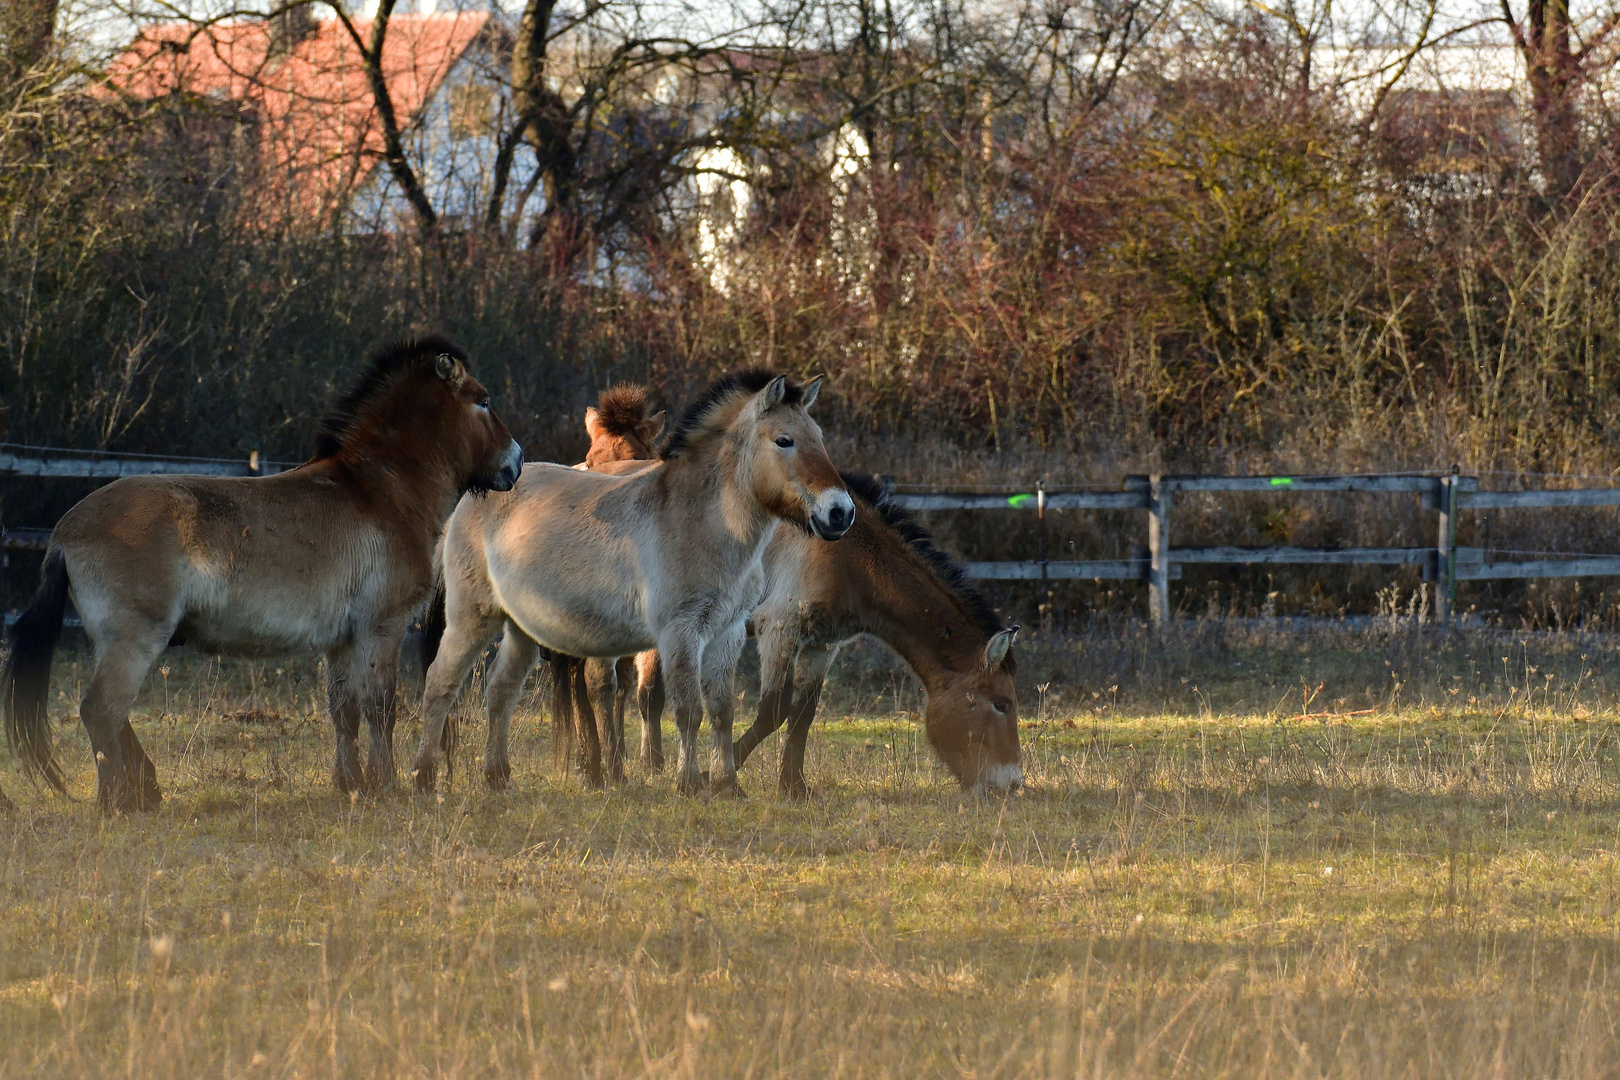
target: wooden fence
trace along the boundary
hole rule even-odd
[[[1620,576],[1620,556],[1584,555],[1516,561],[1492,561],[1488,549],[1456,546],[1456,518],[1461,510],[1620,506],[1620,487],[1505,491],[1481,491],[1478,478],[1453,473],[1449,475],[1375,474],[1308,476],[1129,476],[1117,490],[1047,490],[1039,484],[1034,492],[893,491],[892,500],[908,510],[1033,513],[1042,523],[1048,511],[1140,510],[1146,512],[1146,544],[1127,559],[1077,561],[1037,558],[1032,560],[964,563],[966,574],[976,579],[1009,581],[1122,580],[1146,582],[1150,620],[1160,625],[1172,616],[1168,586],[1186,564],[1271,565],[1417,565],[1434,585],[1436,623],[1450,624],[1458,581],[1583,576]],[[1306,493],[1418,494],[1424,508],[1436,512],[1435,545],[1411,548],[1304,548],[1284,546],[1248,547],[1173,547],[1172,512],[1177,493],[1231,493],[1265,493],[1283,496]],[[0,476],[106,479],[149,474],[239,476],[269,475],[294,467],[293,463],[265,461],[256,451],[246,459],[182,458],[97,453],[0,444]],[[9,529],[0,541],[8,549],[44,550],[49,529]]]
[[[1184,564],[1299,565],[1418,565],[1435,587],[1434,619],[1441,625],[1450,624],[1458,581],[1583,576],[1620,576],[1620,556],[1584,555],[1517,561],[1491,561],[1488,549],[1456,546],[1456,519],[1460,510],[1620,506],[1620,488],[1482,491],[1477,478],[1453,473],[1449,475],[1215,476],[1160,475],[1127,477],[1118,491],[1037,491],[1020,493],[896,492],[892,498],[903,507],[919,511],[966,510],[1032,512],[1042,519],[1049,510],[1143,510],[1147,514],[1146,547],[1130,559],[1081,561],[1037,560],[965,564],[971,577],[1000,580],[1139,580],[1147,583],[1150,620],[1158,626],[1172,617],[1168,585]],[[1314,493],[1418,494],[1424,508],[1436,511],[1435,545],[1415,548],[1304,548],[1284,546],[1248,547],[1172,547],[1172,509],[1178,492],[1291,494]]]

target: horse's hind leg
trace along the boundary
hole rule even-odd
[[[602,658],[589,658],[584,663],[584,673],[587,689],[595,701],[595,711],[605,730],[605,771],[609,780],[618,783],[624,781],[624,762],[626,746],[623,723],[623,712],[620,706],[616,661]]]
[[[577,658],[570,658],[569,677],[573,703],[574,724],[580,737],[580,767],[589,783],[599,788],[604,786],[602,750],[597,721],[588,686],[585,661]]]
[[[642,721],[641,758],[644,767],[652,771],[662,771],[664,764],[661,724],[665,694],[659,655],[656,650],[646,650],[635,657],[635,666],[638,706]]]
[[[509,754],[510,724],[515,705],[538,652],[538,644],[508,619],[494,665],[486,679],[486,691],[488,730],[484,766],[485,783],[493,790],[503,790],[509,785],[511,773]]]
[[[463,616],[455,612],[450,619],[438,653],[428,671],[423,703],[423,727],[421,741],[411,771],[418,790],[433,791],[436,785],[439,755],[447,719],[470,669],[492,637],[498,624],[496,619],[468,612]]]
[[[157,809],[162,800],[154,768],[128,721],[128,713],[149,668],[166,645],[168,633],[142,634],[143,640],[121,640],[98,649],[95,670],[81,704],[80,713],[97,761],[99,805],[107,812],[122,812]]]

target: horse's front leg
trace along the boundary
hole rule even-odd
[[[703,715],[700,669],[703,653],[703,644],[700,637],[685,627],[668,629],[660,638],[658,644],[667,695],[673,706],[680,743],[677,766],[678,774],[678,790],[684,794],[694,794],[702,788],[703,781],[697,758],[697,738]]]
[[[707,644],[702,657],[702,693],[712,732],[712,749],[710,773],[710,785],[715,792],[740,794],[736,773],[736,762],[732,734],[735,703],[735,667],[746,638],[745,626],[740,622]]]
[[[833,647],[820,646],[805,649],[799,657],[793,677],[790,681],[793,704],[783,749],[779,781],[780,795],[792,799],[803,799],[809,795],[804,773],[805,748],[808,732],[816,713],[827,669],[835,651]]]
[[[393,731],[396,719],[398,661],[407,621],[400,619],[385,624],[353,648],[350,655],[361,713],[367,725],[370,737],[369,758],[363,775],[367,790],[380,791],[393,787],[397,780],[393,746]]]
[[[365,784],[358,744],[358,734],[361,717],[359,690],[354,681],[353,645],[343,645],[328,650],[325,657],[326,665],[328,709],[335,735],[334,785],[341,794],[359,792]]]
[[[439,761],[449,715],[469,671],[494,634],[497,620],[469,608],[448,613],[446,629],[437,654],[427,672],[423,703],[423,724],[421,740],[411,772],[418,790],[429,792],[435,789]]]
[[[758,745],[775,732],[789,718],[793,696],[793,672],[799,649],[798,640],[778,623],[758,625],[756,641],[759,649],[761,684],[759,707],[755,721],[737,742],[735,751],[737,768],[741,767]]]

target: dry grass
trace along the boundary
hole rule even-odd
[[[112,821],[4,779],[20,810],[0,825],[0,1075],[271,1076],[1496,1076],[1611,1076],[1620,1060],[1616,983],[1620,715],[1602,703],[1588,642],[1552,646],[1546,670],[1522,641],[1496,671],[1398,634],[1365,644],[1201,643],[1202,671],[1146,656],[1123,688],[1025,691],[1030,792],[1007,802],[965,800],[932,765],[909,718],[871,714],[885,676],[847,672],[831,717],[812,740],[812,802],[786,806],[769,797],[774,749],[744,771],[752,797],[739,803],[681,800],[665,777],[598,794],[555,776],[534,714],[518,724],[515,790],[496,797],[458,779],[440,801],[400,795],[352,804],[329,793],[329,742],[312,668],[175,661],[149,685],[141,728],[170,798],[159,814]],[[1097,641],[1031,649],[1028,671],[1115,661]],[[1415,673],[1335,706],[1336,688],[1402,659]],[[1302,653],[1331,671],[1315,696],[1278,699],[1303,670]],[[81,734],[63,727],[63,751],[85,793],[90,776]],[[83,670],[64,663],[56,685],[71,696]]]

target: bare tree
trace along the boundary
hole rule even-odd
[[[1620,23],[1620,6],[1594,18],[1596,25],[1582,42],[1578,26],[1572,18],[1569,0],[1527,0],[1522,16],[1515,14],[1511,0],[1500,0],[1502,17],[1525,64],[1531,95],[1531,104],[1538,154],[1550,197],[1561,198],[1575,189],[1584,165],[1576,103],[1584,86],[1614,60],[1605,45]]]

